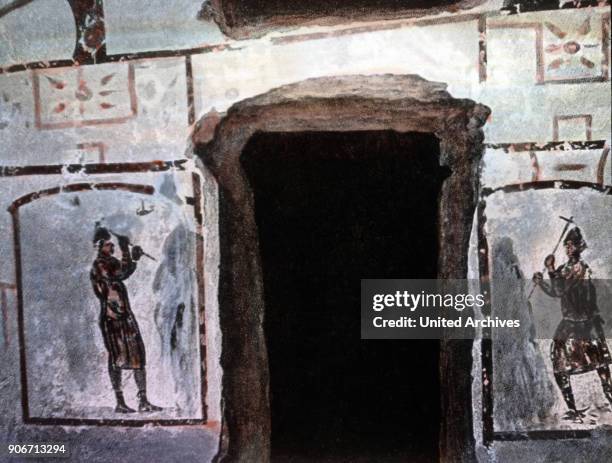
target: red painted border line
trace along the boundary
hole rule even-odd
[[[10,337],[10,331],[8,328],[8,303],[6,291],[4,288],[0,288],[0,310],[2,314],[2,330],[3,344],[5,349],[9,346],[10,342],[9,335]]]
[[[120,173],[138,173],[159,172],[171,170],[185,171],[184,164],[189,161],[186,159],[170,161],[157,161],[134,163],[102,163],[80,164],[50,165],[8,166],[0,166],[0,177],[26,176],[29,175],[60,175],[65,171],[69,173],[101,174]]]
[[[205,255],[203,235],[202,194],[202,186],[200,177],[195,171],[192,175],[194,216],[196,220],[196,270],[198,309],[199,332],[200,338],[199,346],[200,352],[200,370],[205,376],[200,382],[201,388],[202,413],[205,420],[208,416],[207,403],[206,404],[208,384],[206,377],[208,375],[207,354],[206,309],[205,300],[205,277],[203,268]]]
[[[133,61],[138,60],[160,58],[183,57],[214,52],[239,50],[243,48],[234,46],[229,43],[222,43],[213,45],[186,49],[170,50],[159,50],[108,55],[104,59],[100,59],[95,63],[89,63],[79,64],[75,60],[71,59],[44,61],[38,61],[22,64],[11,65],[0,69],[0,75],[37,69],[48,69],[77,66],[87,66],[115,62]]]
[[[602,50],[603,54],[602,61],[602,80],[608,80],[610,76],[610,68],[609,70],[610,62],[610,28],[611,16],[609,12],[602,16]]]
[[[479,47],[478,63],[479,77],[479,82],[482,83],[486,81],[487,77],[487,19],[485,15],[481,15],[478,19]]]
[[[17,314],[18,336],[20,371],[20,385],[21,401],[22,421],[29,419],[29,411],[27,374],[26,351],[24,333],[23,292],[21,288],[22,276],[21,257],[19,212],[17,208],[13,209],[9,208],[12,217],[13,229],[13,237],[15,268],[15,276],[17,287]]]
[[[105,154],[106,146],[104,142],[83,142],[76,145],[77,149],[86,150],[96,149],[98,152],[98,163],[105,163]]]
[[[1,7],[0,8],[0,18],[15,10],[23,7],[32,2],[34,0],[13,0],[13,1]]]
[[[530,431],[525,432],[511,431],[507,432],[499,431],[493,433],[493,439],[496,441],[510,441],[543,440],[574,439],[585,439],[592,438],[593,434],[593,430],[586,429],[580,430],[571,430],[552,430]],[[602,430],[596,430],[596,434],[600,436]]]
[[[15,200],[7,209],[11,214],[15,214],[20,207],[33,201],[50,196],[65,192],[95,191],[116,190],[121,190],[150,195],[154,194],[155,189],[152,185],[131,184],[120,182],[108,182],[106,183],[75,183],[41,190],[24,195]]]
[[[579,151],[603,149],[606,145],[606,140],[590,140],[588,141],[567,141],[533,142],[492,143],[485,143],[484,146],[488,149],[503,149],[506,153],[515,152],[544,151]]]
[[[493,440],[494,427],[493,414],[493,402],[492,373],[493,369],[491,328],[483,328],[483,335],[481,341],[481,351],[482,411],[483,441],[484,445],[488,447]],[[491,302],[489,258],[489,247],[485,230],[487,218],[485,214],[486,204],[485,198],[478,202],[477,209],[478,259],[480,290],[485,299],[485,303],[482,309],[484,315],[491,315]]]
[[[156,426],[171,426],[200,425],[204,427],[214,427],[207,423],[205,419],[148,419],[144,420],[98,419],[55,418],[27,417],[24,421],[25,424],[45,425],[60,426],[64,425],[79,426],[110,426],[133,427]]]
[[[494,188],[484,187],[481,192],[481,197],[485,198],[499,191],[509,193],[532,190],[553,189],[562,190],[569,189],[590,188],[594,190],[608,195],[612,195],[612,185],[604,185],[597,183],[583,181],[569,180],[545,180],[547,181],[530,182],[526,182],[506,185]]]
[[[195,114],[194,97],[193,69],[192,64],[192,59],[191,55],[187,55],[185,59],[186,82],[187,92],[187,105],[188,123],[190,126],[194,124],[196,118]]]
[[[592,141],[592,124],[593,116],[589,114],[580,114],[576,115],[555,115],[553,118],[553,141],[559,141],[559,122],[562,121],[578,119],[583,119],[585,124],[585,136],[587,141]]]
[[[597,183],[603,186],[604,184],[605,167],[610,151],[610,147],[606,146],[602,152],[600,159],[598,163],[597,172]],[[612,171],[612,160],[610,169],[612,173]]]
[[[538,83],[538,85],[559,84],[570,84],[593,83],[598,83],[607,82],[609,79],[599,76],[594,77],[589,77],[573,79],[546,80]]]
[[[585,170],[584,169],[588,166],[586,164],[576,163],[562,163],[557,165],[553,168],[557,171],[562,172],[571,171],[569,172]]]
[[[536,56],[536,81],[539,85],[547,82],[545,78],[544,60],[543,31],[543,25],[541,22],[536,29],[536,38],[535,42]]]
[[[531,180],[534,182],[540,180],[541,169],[540,168],[536,153],[533,151],[529,151],[530,161],[531,159],[532,171],[532,176]]]

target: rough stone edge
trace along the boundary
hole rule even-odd
[[[228,8],[233,9],[232,0],[209,0],[207,11],[208,16],[213,18],[223,34],[232,39],[238,40],[259,38],[271,32],[278,31],[287,32],[301,27],[338,26],[345,24],[370,22],[388,20],[415,19],[434,16],[446,13],[460,14],[466,11],[481,6],[489,0],[460,0],[458,4],[453,5],[414,9],[405,8],[398,11],[392,11],[385,9],[366,12],[359,10],[353,13],[347,8],[336,15],[325,15],[315,11],[309,15],[280,15],[264,18],[260,18],[255,22],[251,19],[245,22],[238,14],[238,21],[229,13]]]
[[[220,305],[223,342],[222,350],[224,421],[222,437],[224,452],[216,461],[270,461],[270,414],[268,398],[268,370],[263,329],[264,303],[257,231],[253,213],[254,199],[240,163],[240,156],[250,137],[257,131],[348,130],[375,130],[426,131],[440,137],[442,164],[448,165],[453,172],[442,187],[440,203],[440,278],[466,278],[469,242],[478,191],[478,170],[484,150],[482,128],[490,112],[489,108],[464,99],[455,99],[445,91],[445,84],[429,82],[417,76],[395,75],[357,76],[315,78],[278,88],[233,105],[216,127],[213,140],[198,144],[197,129],[193,137],[195,151],[219,182],[220,201],[221,259]],[[472,340],[441,341],[440,356],[441,403],[443,412],[440,440],[440,457],[443,462],[475,462],[475,444],[472,431],[471,388]]]

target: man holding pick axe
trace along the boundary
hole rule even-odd
[[[556,268],[554,252],[546,257],[544,264],[551,281],[546,283],[541,272],[534,273],[533,280],[547,295],[560,299],[563,318],[555,332],[551,347],[551,357],[555,379],[569,410],[563,418],[580,422],[584,416],[584,410],[577,410],[569,376],[597,370],[605,396],[612,406],[612,380],[609,366],[612,360],[602,327],[603,322],[597,306],[595,286],[591,280],[589,267],[581,258],[581,254],[587,246],[580,229],[576,226],[565,233],[572,220],[561,217],[567,224],[560,239],[565,235],[563,242],[568,259],[565,263]]]
[[[98,254],[92,266],[90,277],[94,292],[100,303],[100,324],[105,346],[108,352],[108,368],[111,384],[116,396],[116,413],[135,413],[134,409],[130,408],[125,402],[122,389],[122,370],[132,370],[138,390],[139,405],[138,412],[152,412],[163,410],[148,401],[146,390],[145,348],[135,316],[131,309],[127,290],[124,281],[136,271],[137,261],[144,255],[148,255],[138,246],[133,246],[131,252],[129,238],[119,235],[96,223],[93,241],[98,250]],[[114,245],[111,234],[116,235],[121,253],[121,261],[114,256]]]

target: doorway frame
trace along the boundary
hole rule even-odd
[[[194,150],[217,180],[219,196],[219,240],[220,262],[219,285],[219,314],[222,337],[221,364],[223,370],[222,387],[223,418],[220,446],[216,461],[266,462],[270,460],[270,416],[268,359],[263,325],[265,310],[262,272],[254,207],[254,196],[240,161],[245,146],[255,132],[352,131],[432,132],[440,141],[440,165],[449,167],[452,173],[442,184],[439,197],[438,226],[439,257],[438,262],[438,279],[464,279],[467,275],[469,242],[479,189],[479,166],[484,150],[482,129],[491,110],[471,100],[454,98],[446,90],[446,84],[428,81],[416,75],[359,75],[315,78],[284,86],[234,104],[216,126],[213,138],[209,140],[196,129],[193,136]],[[472,340],[447,340],[440,343],[440,385],[441,391],[440,460],[444,462],[475,462],[475,442],[473,433],[471,384]],[[204,119],[199,126],[207,126]]]

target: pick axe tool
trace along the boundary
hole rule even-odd
[[[559,246],[568,229],[571,224],[575,224],[574,220],[572,215],[570,218],[562,217],[564,216],[559,216],[559,218],[566,222],[566,223],[560,236],[551,254],[554,255],[558,249]],[[529,300],[538,284],[534,283],[530,292],[527,298]],[[546,267],[540,272],[543,273],[546,271]]]
[[[156,261],[156,259],[154,257],[143,251],[142,251],[142,255],[154,261]],[[111,234],[118,238],[119,238],[120,235],[109,229],[108,229]],[[135,245],[128,241],[128,246],[132,247],[136,246]],[[142,248],[140,249],[142,250]]]

